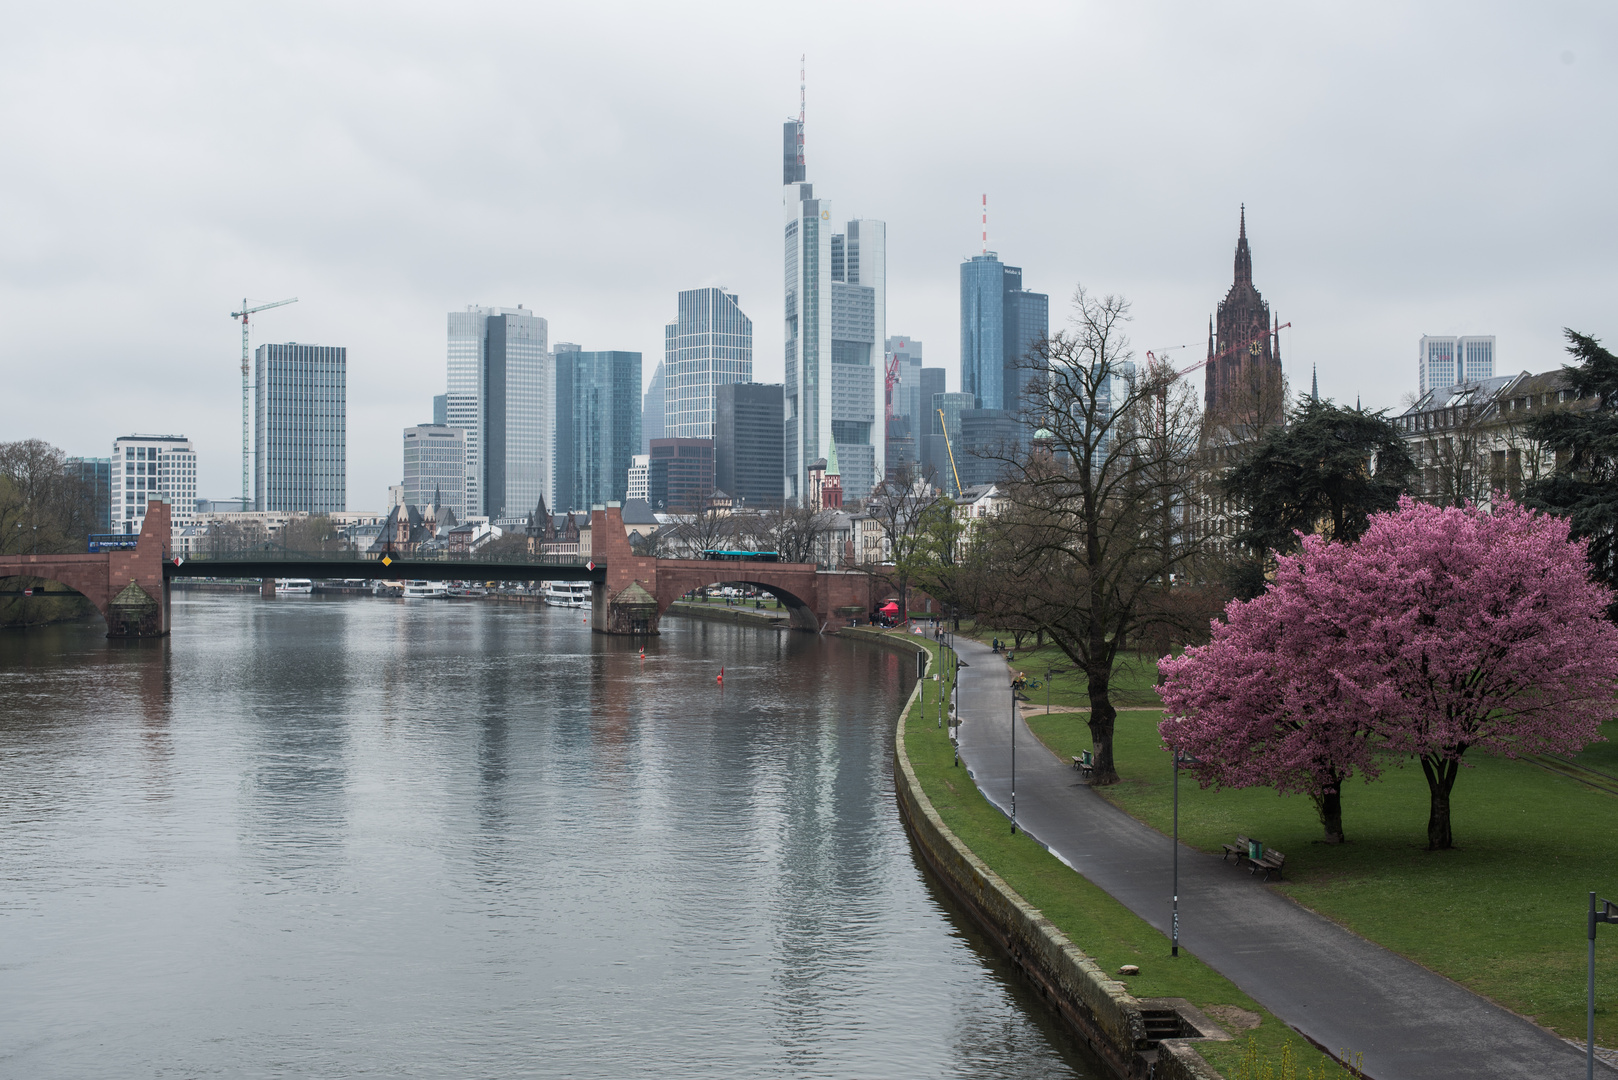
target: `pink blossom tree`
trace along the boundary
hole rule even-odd
[[[1252,602],[1232,604],[1212,643],[1162,664],[1169,717],[1160,728],[1170,747],[1195,754],[1202,782],[1310,791],[1322,804],[1356,770],[1373,779],[1380,759],[1408,755],[1419,759],[1430,788],[1429,849],[1453,847],[1449,800],[1467,750],[1511,757],[1527,753],[1570,753],[1599,738],[1599,724],[1618,715],[1618,628],[1604,618],[1610,590],[1590,580],[1584,542],[1570,540],[1566,522],[1498,499],[1491,513],[1474,506],[1441,508],[1404,499],[1396,511],[1374,516],[1363,538],[1348,546],[1305,537],[1300,553],[1282,558],[1272,589]]]

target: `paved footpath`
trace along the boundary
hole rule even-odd
[[[1232,864],[1182,845],[1180,853],[1180,944],[1322,1047],[1364,1052],[1367,1075],[1378,1080],[1502,1077],[1529,1080],[1572,1080],[1584,1076],[1584,1053],[1540,1027],[1292,902]],[[1170,933],[1171,841],[1104,800],[1047,750],[1012,711],[1008,668],[988,647],[958,637],[961,659],[959,702],[961,756],[982,792],[1005,813],[1011,806],[1011,734],[1016,731],[1016,805],[1018,825],[1079,872],[1164,933]],[[1583,946],[1581,924],[1570,930],[1572,944]],[[1597,1060],[1597,1074],[1617,1078],[1618,1073]]]

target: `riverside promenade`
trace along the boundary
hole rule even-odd
[[[1377,1080],[1470,1080],[1481,1077],[1557,1080],[1584,1076],[1584,1052],[1538,1026],[1300,906],[1226,861],[1182,845],[1180,853],[1180,944],[1321,1047],[1364,1052],[1366,1075]],[[1012,704],[1009,667],[987,646],[958,637],[962,666],[957,693],[961,758],[983,794],[1005,813],[1011,812],[1011,733],[1016,737],[1016,814],[1019,827],[1080,873],[1165,934],[1170,932],[1171,840],[1105,801],[1038,741]],[[1569,920],[1569,948],[1583,947],[1583,924],[1575,911]],[[1597,1060],[1597,1075],[1618,1077],[1618,1073]],[[1166,942],[1160,964],[1173,964]]]

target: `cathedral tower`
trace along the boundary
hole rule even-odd
[[[1225,414],[1223,423],[1240,423],[1274,411],[1284,393],[1278,334],[1272,327],[1271,311],[1252,282],[1252,259],[1245,231],[1245,208],[1243,204],[1235,254],[1233,284],[1217,308],[1216,325],[1210,325],[1205,387],[1205,412],[1211,415]]]

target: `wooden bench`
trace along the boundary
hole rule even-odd
[[[1238,834],[1234,844],[1226,844],[1222,845],[1224,853],[1221,860],[1234,855],[1238,860],[1237,864],[1240,865],[1240,861],[1246,859],[1250,848],[1250,842],[1248,837]]]
[[[1262,871],[1264,875],[1263,880],[1267,881],[1272,872],[1281,878],[1286,856],[1277,850],[1266,848],[1262,857],[1257,860],[1249,859],[1250,872],[1255,873]]]
[[[1092,772],[1094,763],[1092,752],[1088,750],[1084,750],[1078,755],[1072,757],[1073,768],[1088,777]]]

